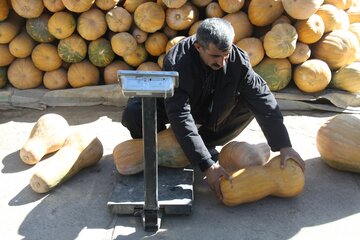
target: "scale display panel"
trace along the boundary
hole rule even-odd
[[[160,97],[165,98],[173,96],[174,92],[174,88],[178,87],[178,72],[172,71],[148,71],[126,70],[118,70],[117,73],[118,81],[121,87],[122,95],[130,97],[130,96],[149,97]]]

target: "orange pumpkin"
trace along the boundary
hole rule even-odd
[[[333,73],[331,81],[331,86],[335,88],[347,91],[353,93],[360,93],[360,62],[354,62],[339,69],[335,72]]]
[[[198,7],[205,7],[212,3],[212,0],[191,0],[192,4],[193,4]]]
[[[61,11],[55,13],[49,18],[48,25],[48,29],[51,34],[58,39],[63,39],[68,37],[72,35],[76,28],[76,22],[75,17],[69,12]]]
[[[114,61],[105,67],[104,72],[104,80],[105,84],[113,84],[118,83],[117,72],[119,70],[132,70],[132,66],[131,68],[128,64],[121,60],[116,60]]]
[[[125,0],[123,4],[123,7],[128,11],[131,13],[134,13],[137,8],[142,4],[146,2],[149,2],[153,0]]]
[[[218,2],[222,10],[227,13],[234,13],[240,11],[244,5],[245,1],[246,0],[218,0]]]
[[[284,10],[283,6],[281,1],[273,0],[252,0],[249,5],[248,10],[248,16],[251,23],[256,26],[264,26],[268,25],[272,23],[283,14]]]
[[[266,33],[264,39],[264,43],[263,43],[266,55],[272,58],[285,58],[291,55],[295,51],[297,39],[298,39],[298,35],[295,28],[291,25],[286,23],[276,24],[270,31]]]
[[[119,32],[128,31],[133,23],[133,19],[131,14],[124,8],[120,7],[115,7],[107,12],[105,16],[106,22],[107,24],[109,29],[114,32]]]
[[[4,21],[8,16],[10,11],[9,8],[9,6],[7,0],[2,0],[4,1],[0,1],[0,21]]]
[[[183,6],[187,1],[188,0],[161,0],[166,7],[169,8],[179,8]]]
[[[130,33],[126,32],[122,32],[115,34],[111,39],[111,45],[114,52],[116,54],[123,57],[132,53],[135,51],[138,44],[137,44],[136,40]]]
[[[118,4],[120,0],[96,0],[95,2],[96,6],[102,10],[107,11],[112,9],[116,7]]]
[[[8,69],[8,79],[9,81],[15,88],[20,89],[31,89],[36,88],[41,85],[43,76],[43,72],[37,68],[35,66],[32,61],[30,57],[26,58],[18,58],[14,60],[11,64]]]
[[[157,63],[149,61],[148,62],[144,62],[139,65],[136,70],[139,71],[161,71],[161,70],[160,66]]]
[[[353,62],[357,59],[359,50],[359,44],[356,36],[348,30],[338,29],[328,33],[324,35],[322,39],[320,40],[313,46],[312,51],[315,58],[320,59],[326,62],[329,66],[331,70],[336,70],[344,66]]]
[[[168,53],[169,50],[179,42],[187,37],[183,36],[178,36],[176,37],[175,37],[169,40],[166,46],[166,48],[165,52]]]
[[[311,54],[311,50],[309,46],[309,45],[306,44],[301,42],[298,42],[297,41],[295,50],[288,58],[292,65],[293,64],[299,64],[304,62],[310,58]]]
[[[0,57],[1,55],[0,62],[0,67],[6,66],[10,64],[15,60],[15,56],[13,56],[9,50],[9,45],[7,44],[0,44]]]
[[[284,9],[287,13],[290,16],[295,19],[301,19],[299,20],[307,19],[319,9],[322,4],[323,4],[324,0],[282,0],[282,2]]]
[[[8,43],[20,32],[23,21],[16,13],[12,12],[11,11],[8,17],[8,18],[3,21],[0,21],[0,44],[6,44]]]
[[[295,68],[293,78],[296,85],[301,91],[308,93],[315,93],[323,91],[329,84],[331,79],[331,71],[327,64],[323,61],[318,59],[309,59]]]
[[[95,40],[99,38],[105,34],[107,30],[107,24],[105,18],[105,14],[100,10],[96,8],[93,8],[85,12],[81,13],[77,20],[77,30],[80,35],[85,39],[91,41],[91,40]]]
[[[308,19],[296,21],[295,25],[294,25],[298,34],[298,40],[302,42],[307,44],[311,44],[316,42],[321,39],[321,38],[325,32],[325,27],[323,19],[318,15],[316,14],[311,15]]]
[[[65,7],[62,1],[63,0],[43,0],[43,3],[46,9],[47,9],[51,12],[56,12],[61,11],[65,9]]]
[[[223,18],[228,21],[230,22],[234,29],[235,34],[233,42],[235,43],[239,41],[244,38],[249,37],[252,35],[253,31],[253,26],[250,22],[246,13],[242,11],[241,11],[234,13],[230,13],[224,16]]]
[[[57,47],[52,44],[48,43],[41,43],[36,46],[35,47],[32,52],[31,57],[34,64],[37,68],[43,71],[52,71],[58,69],[62,64],[62,60],[58,54],[57,49]]]
[[[9,44],[9,50],[12,55],[18,58],[24,58],[30,56],[34,47],[35,47],[36,43],[28,34],[26,31],[23,31],[15,37]]]
[[[236,43],[236,45],[242,49],[248,54],[250,61],[250,62],[253,67],[260,63],[264,57],[265,54],[262,41],[260,39],[252,37],[248,38],[245,38]]]
[[[71,87],[76,88],[87,86],[91,86],[98,85],[100,78],[99,79],[100,75],[98,68],[91,64],[89,60],[83,60],[82,62],[76,63],[71,64],[68,70],[67,77],[68,75],[68,80]]]
[[[91,8],[95,1],[96,0],[62,0],[63,3],[67,10],[78,13],[81,13],[87,11]]]
[[[195,22],[199,19],[199,13],[197,8],[193,5],[189,3],[186,3],[186,4],[179,8],[168,8],[166,11],[166,24],[171,28],[178,31],[187,29]]]
[[[148,57],[148,54],[145,48],[144,44],[138,44],[135,50],[131,53],[127,55],[123,56],[124,61],[129,65],[133,67],[137,67],[142,63],[146,61]]]
[[[148,33],[138,28],[139,27],[134,27],[131,34],[135,38],[137,43],[144,43],[146,40],[148,36]]]
[[[334,30],[337,29],[346,29],[348,28],[350,23],[347,15],[344,11],[337,8],[333,5],[329,4],[323,4],[316,13],[318,15],[323,19],[324,24],[325,28],[325,32],[329,32]]]
[[[134,13],[134,21],[137,26],[137,27],[146,32],[152,33],[157,31],[161,29],[163,26],[165,22],[165,12],[163,8],[161,6],[154,2],[145,2],[137,7]]]
[[[29,0],[25,1],[21,0],[11,0],[11,4],[14,11],[20,16],[24,18],[35,18],[39,17],[42,13],[44,9],[44,5],[42,0]]]
[[[215,17],[221,18],[222,17],[226,14],[225,13],[220,6],[218,2],[211,2],[206,6],[205,11],[206,17],[210,18]]]
[[[159,56],[163,53],[165,52],[167,43],[168,42],[168,38],[165,34],[165,33],[160,32],[156,32],[151,34],[150,34],[146,41],[145,42],[145,48],[149,54],[150,54],[153,56]]]
[[[69,84],[67,77],[67,70],[64,68],[61,67],[57,69],[52,71],[45,72],[43,77],[43,81],[44,87],[50,90],[55,90],[68,88]]]

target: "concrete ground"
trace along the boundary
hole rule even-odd
[[[271,240],[294,239],[309,240],[313,239],[342,240],[360,239],[360,175],[332,169],[323,163],[316,148],[315,138],[319,127],[336,113],[320,112],[284,112],[285,119],[294,147],[306,161],[306,181],[304,190],[299,196],[289,199],[270,197],[251,203],[233,207],[227,207],[220,203],[209,189],[198,171],[195,172],[194,199],[191,216],[163,216],[161,230],[155,233],[144,231],[140,217],[115,215],[110,212],[107,206],[112,190],[117,172],[113,164],[112,150],[120,142],[130,138],[129,133],[120,123],[121,108],[101,105],[88,107],[56,107],[43,110],[20,109],[0,111],[0,169],[0,239],[9,240],[23,239],[40,240],[54,239],[58,240],[85,239],[107,240],[114,239],[189,239],[193,240],[214,239],[262,239]],[[84,170],[49,193],[42,194],[34,193],[29,185],[29,180],[35,168],[24,164],[19,157],[19,150],[27,139],[34,124],[39,117],[50,112],[59,113],[68,121],[72,128],[79,129],[95,130],[104,146],[104,156],[97,165]],[[266,141],[254,120],[247,129],[234,140],[256,143]]]

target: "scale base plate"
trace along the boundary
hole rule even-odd
[[[158,201],[160,209],[164,214],[171,215],[189,215],[191,212],[193,197],[193,189],[194,173],[193,169],[187,168],[176,169],[160,167],[158,169]],[[110,200],[107,205],[114,214],[127,215],[138,215],[142,213],[144,206],[144,195],[145,191],[144,186],[144,178],[143,173],[139,173],[139,174],[127,176],[116,174],[115,184],[113,190]]]

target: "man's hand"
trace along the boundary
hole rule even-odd
[[[222,195],[220,187],[220,179],[221,177],[225,177],[226,179],[230,179],[230,175],[217,163],[214,163],[212,166],[205,171],[206,179],[210,187],[215,193],[217,197],[221,200],[222,200]]]
[[[281,148],[280,151],[281,160],[280,165],[281,168],[285,168],[286,162],[286,160],[290,159],[290,158],[296,161],[302,169],[304,172],[305,170],[305,162],[297,152],[291,147],[286,147],[288,148]]]

